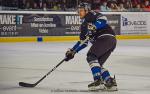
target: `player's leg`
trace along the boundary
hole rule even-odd
[[[117,91],[118,89],[117,88],[117,84],[115,76],[113,77],[111,77],[109,71],[107,69],[103,68],[102,68],[101,75],[104,82],[104,86],[105,90],[112,91]]]
[[[99,57],[98,60],[100,67],[100,73],[101,71],[100,75],[101,77],[99,78],[101,78],[106,82],[110,82],[113,80],[109,80],[112,78],[109,73],[106,69],[102,68],[102,66],[106,60],[107,60],[111,53],[115,48],[116,44],[116,39],[114,37],[106,36],[104,37],[103,37],[99,39],[93,44],[88,53],[94,54],[96,57]],[[107,80],[109,81],[106,81]]]
[[[101,76],[103,80],[105,83],[105,89],[110,90],[117,90],[117,85],[115,77],[114,78],[110,76],[110,74],[108,70],[103,67],[102,67],[101,72]],[[109,57],[114,49],[115,49],[115,44],[113,48],[112,46],[112,49],[111,49],[98,58],[99,64],[102,66],[103,66],[106,61]]]
[[[92,83],[88,85],[89,90],[95,90],[104,89],[104,85],[101,77],[101,71],[102,69],[98,61],[98,59],[94,54],[90,53],[88,53],[87,56],[87,62],[88,62],[91,69],[92,74],[93,76],[94,82],[92,82]]]

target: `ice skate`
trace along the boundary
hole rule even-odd
[[[103,90],[104,88],[104,82],[101,80],[97,80],[93,82],[88,85],[89,90],[92,91]]]
[[[107,81],[106,82],[104,85],[105,90],[104,88],[104,90],[111,91],[118,91],[116,80],[114,75],[114,78],[111,78]]]

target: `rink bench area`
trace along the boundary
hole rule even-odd
[[[0,42],[64,42],[71,41],[75,41],[79,40],[79,36],[43,36],[39,37],[0,37]],[[116,36],[118,40],[122,40],[133,39],[150,39],[150,35],[118,35]]]

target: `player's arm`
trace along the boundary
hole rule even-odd
[[[84,32],[81,32],[80,37],[80,41],[77,42],[73,47],[74,48],[69,49],[66,53],[66,61],[68,61],[73,58],[74,58],[74,55],[83,49],[87,47],[88,43],[88,40],[85,35]]]
[[[81,26],[81,30],[82,30],[80,34],[80,41],[79,41],[74,45],[72,49],[78,53],[80,51],[86,47],[87,47],[88,43],[88,39],[87,41],[84,41],[88,38],[86,36],[87,32],[87,28],[82,28]]]
[[[81,40],[79,41],[73,46],[72,50],[73,50],[77,53],[81,50],[85,48],[86,46],[87,48],[88,42],[89,41],[87,41],[82,44],[82,42],[85,40]]]
[[[66,61],[70,61],[68,60],[73,59],[75,54],[78,53],[78,52],[86,47],[87,47],[88,43],[88,41],[87,41],[83,43],[82,44],[82,40],[79,41],[74,45],[72,49],[69,49],[66,53]]]

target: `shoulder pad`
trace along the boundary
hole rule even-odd
[[[107,21],[107,17],[100,13],[99,16],[98,14],[96,20],[102,19]]]
[[[85,20],[88,22],[92,22],[96,21],[96,16],[93,12],[89,12],[85,17]]]
[[[90,11],[90,13],[94,14],[92,15],[96,15],[98,14],[94,11]]]

